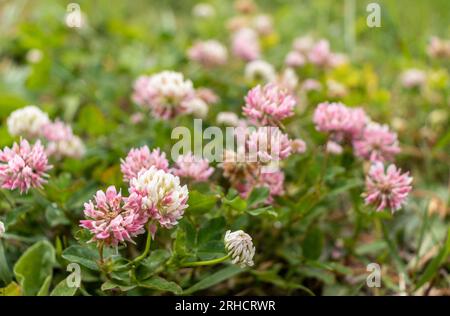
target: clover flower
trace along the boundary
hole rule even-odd
[[[255,254],[255,248],[253,244],[251,236],[240,230],[233,232],[232,233],[229,229],[226,233],[224,238],[225,248],[232,259],[232,263],[240,265],[243,268],[247,266],[251,267],[254,265],[253,258]]]
[[[248,138],[247,144],[250,155],[255,155],[259,162],[266,163],[283,159],[287,158],[291,154],[292,150],[291,146],[291,142],[286,134],[282,133],[278,128],[274,127],[261,127],[249,135],[249,140]]]
[[[43,112],[37,107],[33,105],[30,105],[23,108],[19,109],[15,111],[10,114],[7,120],[8,131],[11,135],[16,136],[22,136],[28,138],[34,138],[38,137],[41,133],[42,127],[49,122],[49,118],[47,114]]]
[[[208,88],[197,88],[195,92],[197,98],[199,98],[204,101],[208,105],[217,103],[220,100],[218,95],[214,93],[214,91]]]
[[[349,108],[341,103],[333,103],[323,102],[318,105],[313,116],[313,120],[316,126],[316,130],[330,133],[335,140],[338,141],[345,137],[354,138],[361,134],[368,120],[367,116],[363,110],[359,108]]]
[[[253,29],[249,28],[242,28],[234,33],[232,40],[232,51],[235,56],[245,61],[250,61],[258,59],[260,56],[260,47],[258,35]]]
[[[301,85],[303,91],[307,92],[314,91],[320,91],[322,88],[322,84],[318,81],[314,79],[307,79],[303,81]]]
[[[280,87],[285,88],[289,91],[289,92],[294,93],[299,81],[299,79],[295,72],[292,68],[286,68],[278,78],[277,82]]]
[[[197,42],[188,50],[188,55],[189,59],[197,62],[202,65],[206,67],[213,67],[220,66],[226,64],[228,56],[227,50],[224,45],[219,42],[215,40],[209,40],[205,41]]]
[[[293,44],[293,49],[299,52],[299,53],[306,54],[313,48],[314,44],[314,39],[310,36],[301,36],[303,37],[298,37],[294,39]]]
[[[364,130],[360,138],[354,140],[353,145],[356,156],[369,160],[373,162],[378,161],[383,162],[392,160],[396,154],[400,152],[396,133],[390,131],[388,125],[381,125],[377,123],[370,123]]]
[[[124,204],[124,199],[114,186],[111,186],[104,192],[100,190],[95,194],[94,199],[84,204],[84,214],[88,219],[80,221],[80,226],[89,230],[93,235],[91,241],[101,241],[110,246],[115,246],[126,241],[133,242],[132,238],[145,232],[144,226],[148,220],[148,216],[144,213],[136,211],[132,209],[125,209]]]
[[[400,79],[403,86],[403,87],[408,88],[413,88],[420,87],[424,85],[426,81],[426,73],[423,71],[419,69],[412,68],[407,70],[402,73]]]
[[[138,78],[134,85],[134,91],[132,97],[135,102],[142,107],[150,109],[152,113],[156,118],[165,119],[172,118],[177,115],[184,112],[184,103],[192,98],[195,94],[192,82],[189,80],[185,80],[183,74],[172,71],[163,71],[148,77],[143,76]]]
[[[219,112],[217,115],[216,120],[217,124],[220,124],[228,126],[238,126],[239,124],[239,117],[233,112]]]
[[[450,41],[448,40],[443,40],[435,36],[433,36],[430,41],[429,45],[427,47],[427,52],[430,57],[435,58],[441,58],[443,59],[450,58]]]
[[[185,155],[179,156],[175,163],[175,167],[172,169],[174,174],[179,177],[191,179],[195,182],[207,181],[208,179],[214,171],[214,168],[210,167],[208,159],[202,159],[195,157],[191,152]]]
[[[383,163],[377,162],[372,165],[366,177],[366,190],[363,196],[367,205],[371,204],[377,207],[376,210],[380,211],[386,208],[390,208],[392,212],[394,212],[399,209],[404,204],[409,193],[412,189],[411,185],[413,178],[409,176],[409,172],[401,173],[401,169],[397,168],[394,164],[388,165],[386,172]]]
[[[38,140],[34,145],[30,145],[27,140],[21,140],[19,144],[14,143],[12,148],[5,147],[2,151],[0,149],[0,187],[11,190],[19,189],[20,193],[27,192],[31,188],[41,188],[43,184],[47,182],[46,178],[48,177],[47,171],[51,169],[51,167],[48,163],[48,159],[43,146],[41,144]]]
[[[58,120],[54,122],[50,122],[46,124],[42,127],[42,135],[48,142],[46,148],[46,152],[48,156],[53,156],[59,159],[59,158],[63,157],[80,158],[85,155],[86,150],[83,141],[79,137],[74,135],[71,127],[65,123]]]
[[[290,52],[286,55],[285,60],[284,62],[286,66],[296,68],[305,65],[306,61],[305,57],[299,52],[294,50]]]
[[[205,101],[200,98],[196,97],[194,97],[184,103],[185,111],[186,113],[191,114],[195,117],[200,118],[204,118],[208,115],[209,108]]]
[[[252,23],[253,28],[262,36],[266,36],[272,33],[273,33],[273,22],[271,16],[266,14],[259,14],[253,18]]]
[[[157,148],[150,152],[149,148],[146,145],[139,148],[134,148],[129,151],[125,160],[121,159],[121,170],[124,176],[124,182],[130,182],[130,180],[137,177],[140,171],[148,169],[153,166],[164,171],[168,171],[169,163],[164,152],[161,152],[159,148]]]
[[[276,77],[276,73],[273,65],[263,60],[254,60],[247,63],[245,67],[244,74],[247,81],[251,82],[255,80],[262,80],[265,82],[271,82],[275,81]]]
[[[245,105],[243,108],[243,112],[253,124],[261,126],[268,125],[277,125],[278,122],[295,114],[293,111],[296,101],[293,96],[290,95],[287,90],[281,88],[275,84],[268,84],[263,87],[259,85],[249,91],[245,99]]]
[[[312,46],[308,53],[308,58],[310,62],[316,65],[321,66],[328,66],[332,55],[330,48],[329,42],[326,40],[320,40]]]
[[[163,170],[158,170],[154,165],[150,169],[139,172],[138,177],[130,180],[130,192],[139,195],[142,199],[142,209],[149,214],[150,218],[158,222],[162,227],[169,228],[175,226],[182,217],[186,208],[188,207],[187,202],[189,193],[186,185],[180,186],[180,178]]]
[[[301,139],[295,139],[291,141],[291,145],[290,145],[292,153],[296,153],[300,154],[306,152],[307,146],[305,142]]]

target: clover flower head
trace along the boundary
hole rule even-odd
[[[294,39],[293,44],[293,49],[303,54],[306,54],[313,48],[314,44],[314,40],[311,36],[307,35],[307,36],[298,37]]]
[[[19,144],[14,143],[12,148],[5,147],[3,150],[0,150],[0,187],[11,190],[19,189],[20,193],[28,192],[29,188],[41,188],[43,184],[47,182],[46,178],[48,177],[47,171],[51,169],[51,167],[48,163],[48,159],[43,146],[41,144],[38,140],[34,145],[30,145],[27,140],[21,140]]]
[[[219,112],[216,118],[217,125],[218,124],[220,124],[228,126],[238,126],[239,124],[239,117],[233,112]]]
[[[253,258],[255,254],[255,248],[253,244],[251,236],[241,230],[236,231],[232,233],[229,229],[226,233],[224,238],[225,248],[232,259],[232,263],[240,265],[243,268],[247,266],[251,267],[254,265]]]
[[[183,112],[184,112],[184,102],[191,99],[195,94],[192,82],[189,80],[185,80],[183,74],[172,71],[163,71],[148,77],[140,77],[134,84],[133,100],[142,107],[150,109],[154,117],[162,119],[166,119],[171,118]]]
[[[361,137],[353,141],[353,145],[356,156],[375,162],[378,161],[383,162],[392,160],[396,154],[400,152],[396,133],[390,131],[388,126],[375,123],[369,123],[364,130]]]
[[[244,74],[247,81],[252,82],[255,80],[262,80],[267,83],[272,82],[276,80],[276,74],[275,69],[273,65],[263,60],[254,60],[247,63],[245,67]]]
[[[412,68],[407,70],[402,73],[400,79],[403,86],[403,87],[408,88],[413,88],[420,87],[424,85],[426,81],[426,73],[423,71],[419,69]]]
[[[284,62],[286,66],[291,67],[298,68],[296,67],[301,67],[306,64],[306,59],[304,56],[304,55],[297,51],[293,50],[286,55],[285,60]]]
[[[7,121],[8,132],[14,136],[22,136],[28,138],[37,138],[41,133],[42,127],[49,122],[49,118],[47,114],[43,112],[37,107],[33,105],[30,105],[23,108],[17,110],[11,113],[8,118]]]
[[[359,136],[362,132],[368,120],[367,116],[361,108],[350,108],[341,103],[335,103],[323,102],[318,105],[313,116],[313,120],[316,126],[316,130],[330,133],[337,141],[344,137],[348,137],[353,138]]]
[[[184,102],[185,112],[191,114],[195,117],[200,118],[204,118],[207,116],[209,109],[208,105],[205,101],[200,98],[196,97]]]
[[[307,146],[304,140],[300,139],[295,139],[291,141],[291,146],[290,146],[293,153],[296,153],[301,154],[306,152],[307,148]]]
[[[388,207],[393,212],[400,209],[402,205],[406,203],[406,199],[409,193],[412,189],[411,185],[413,178],[409,176],[409,172],[402,173],[400,169],[393,164],[389,165],[386,170],[382,162],[376,162],[371,166],[366,178],[366,190],[363,196],[367,205],[373,205],[377,207],[376,210],[380,211]]]
[[[140,171],[148,169],[153,166],[157,168],[162,170],[167,171],[169,167],[169,163],[166,158],[166,154],[157,148],[152,151],[148,150],[150,149],[146,145],[139,148],[134,148],[130,150],[125,160],[121,159],[121,170],[124,176],[124,182],[130,182],[130,180],[137,177]]]
[[[258,161],[263,163],[267,163],[284,159],[288,157],[292,152],[291,141],[286,134],[282,133],[277,127],[259,127],[257,130],[250,134],[247,143],[248,149],[251,156],[255,154]]]
[[[245,105],[243,108],[243,112],[253,124],[261,126],[268,125],[276,125],[276,123],[295,114],[293,111],[296,102],[295,98],[285,89],[280,88],[278,85],[270,83],[263,87],[259,85],[249,91],[245,99]]]
[[[187,202],[189,193],[186,185],[181,186],[179,177],[153,166],[150,169],[139,172],[138,176],[130,181],[130,192],[139,195],[142,199],[142,209],[147,212],[152,219],[158,222],[162,227],[169,228],[175,226],[182,217],[186,208],[188,207]]]
[[[308,58],[311,63],[320,66],[327,66],[329,65],[332,54],[330,50],[330,46],[328,41],[323,39],[318,41],[318,42],[314,44],[308,53]]]
[[[227,50],[224,45],[219,42],[215,40],[209,40],[205,41],[200,41],[195,43],[188,51],[188,58],[206,67],[213,67],[220,66],[226,64],[228,56]]]
[[[61,121],[58,120],[54,122],[49,122],[46,124],[42,126],[42,131],[41,133],[44,138],[51,142],[51,141],[55,141],[66,140],[72,137],[73,136],[73,132],[71,127],[65,123]]]
[[[191,179],[195,182],[207,181],[208,179],[214,171],[214,168],[210,167],[208,159],[203,159],[195,157],[191,152],[185,155],[179,156],[175,163],[175,167],[173,169],[173,174],[179,177],[184,178]]]
[[[232,40],[232,51],[235,56],[245,61],[250,61],[258,59],[260,56],[260,47],[258,34],[254,30],[250,28],[245,27],[238,30],[234,33]]]
[[[144,227],[148,219],[145,214],[132,209],[124,209],[124,199],[114,186],[111,186],[104,192],[100,190],[95,194],[94,199],[84,204],[84,213],[87,219],[80,221],[80,226],[89,230],[93,235],[91,241],[101,241],[110,246],[115,246],[126,241],[133,242],[132,238],[144,232]]]
[[[427,47],[427,51],[428,55],[432,58],[439,58],[446,59],[450,58],[450,40],[445,40],[438,38],[440,37],[433,36],[430,41],[428,46]]]

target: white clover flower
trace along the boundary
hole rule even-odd
[[[245,76],[246,80],[251,81],[261,78],[266,82],[272,82],[276,80],[276,73],[273,65],[265,61],[261,60],[255,60],[246,64],[245,69]]]
[[[219,112],[216,118],[216,122],[219,124],[221,124],[229,126],[238,126],[239,124],[239,117],[233,112]]]
[[[201,18],[209,18],[215,16],[216,13],[214,8],[211,4],[207,3],[198,3],[193,7],[192,12],[193,16]]]
[[[189,113],[198,118],[204,118],[207,116],[208,112],[209,109],[207,104],[202,99],[198,98],[194,98],[184,103],[184,105],[188,114]]]
[[[164,227],[169,228],[177,224],[179,219],[183,216],[184,210],[188,207],[187,202],[189,193],[186,185],[181,186],[179,177],[152,166],[150,169],[140,172],[137,178],[132,179],[130,183],[130,191],[137,194],[142,197],[142,205],[145,210],[149,212],[150,216]]]
[[[72,135],[70,138],[54,141],[48,143],[46,151],[49,156],[54,156],[58,159],[64,157],[76,158],[77,159],[81,158],[85,155],[86,149],[84,144],[82,140],[78,136]]]
[[[5,232],[5,227],[3,222],[1,220],[0,223],[0,238],[2,238]]]
[[[7,120],[7,124],[9,133],[14,136],[21,136],[33,138],[37,137],[40,135],[42,127],[50,121],[48,115],[37,107],[33,105],[30,105],[23,108],[17,110],[11,113]]]
[[[253,259],[255,252],[255,248],[253,245],[251,236],[240,230],[233,232],[228,230],[225,235],[224,239],[225,247],[232,259],[233,264],[238,264],[242,267],[250,266],[249,267],[254,265]]]

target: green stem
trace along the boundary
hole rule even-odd
[[[152,237],[149,227],[147,230],[147,236],[145,248],[143,253],[137,257],[132,261],[133,264],[141,261],[146,258],[150,251]]]
[[[225,256],[220,258],[210,260],[193,262],[189,262],[181,265],[183,267],[194,267],[201,266],[214,265],[225,261],[231,257],[231,255],[229,254]]]

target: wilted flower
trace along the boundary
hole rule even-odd
[[[424,85],[426,80],[426,75],[424,71],[417,69],[412,68],[407,70],[402,73],[401,78],[401,82],[404,88],[411,88],[420,87]]]
[[[132,99],[139,105],[150,109],[155,117],[164,119],[171,118],[184,111],[184,103],[192,98],[195,94],[195,93],[191,80],[184,80],[183,74],[172,71],[163,71],[149,77],[141,76],[135,83]]]
[[[253,245],[252,238],[242,230],[231,232],[229,229],[226,233],[224,238],[225,248],[232,259],[233,264],[239,264],[243,268],[247,266],[252,267],[254,264],[253,259],[255,252],[255,248]]]
[[[130,150],[125,160],[121,159],[121,170],[124,176],[124,181],[128,182],[132,179],[137,177],[140,171],[149,169],[150,167],[154,166],[158,169],[168,171],[169,163],[164,152],[161,152],[159,148],[155,148],[151,153],[147,145],[139,148],[134,148]]]
[[[87,229],[94,234],[92,241],[102,241],[107,245],[115,246],[122,242],[128,241],[133,242],[132,238],[145,232],[144,226],[148,219],[145,213],[137,212],[134,210],[124,208],[124,199],[114,186],[109,186],[106,193],[99,190],[94,197],[94,200],[84,204],[84,214],[88,219],[80,221],[80,226]]]
[[[175,167],[172,169],[174,174],[179,177],[191,179],[195,182],[207,181],[208,179],[214,171],[214,168],[210,167],[208,159],[203,159],[195,157],[192,153],[189,153],[178,157],[175,163]]]
[[[368,119],[364,111],[360,108],[349,108],[341,103],[333,103],[323,102],[318,105],[312,117],[318,131],[327,132],[331,133],[334,139],[335,140],[339,141],[344,137],[348,137],[353,138],[359,136],[366,124]]]
[[[244,116],[245,114],[254,125],[275,125],[280,121],[294,114],[293,110],[296,103],[294,97],[289,94],[287,90],[281,88],[275,84],[268,84],[263,87],[259,85],[249,91],[245,99],[246,104],[243,108]]]
[[[162,227],[170,228],[177,224],[184,214],[184,210],[188,207],[187,203],[188,197],[188,190],[186,185],[181,186],[179,177],[173,175],[163,170],[159,170],[153,166],[150,169],[141,171],[138,176],[130,181],[130,192],[135,193],[142,198],[142,209],[146,211],[152,219],[159,222]]]
[[[287,66],[296,68],[299,67],[303,66],[306,62],[306,60],[304,56],[299,52],[294,50],[290,52],[286,55],[285,60],[284,62]]]
[[[413,179],[409,176],[409,172],[401,173],[401,169],[399,169],[393,164],[389,165],[386,171],[382,162],[377,162],[372,165],[366,178],[366,191],[363,195],[366,204],[371,204],[377,207],[377,211],[380,211],[386,208],[390,208],[392,212],[398,210],[404,204],[409,193],[412,189],[411,183]]]
[[[46,172],[52,167],[48,164],[48,159],[43,146],[41,144],[38,140],[34,145],[30,145],[27,140],[21,140],[20,144],[14,143],[12,148],[5,147],[0,153],[0,183],[1,187],[10,190],[19,189],[20,193],[27,192],[31,187],[36,188],[41,188],[43,184],[47,182],[46,179],[48,176]]]
[[[246,64],[245,69],[245,76],[246,80],[251,82],[255,80],[262,80],[266,82],[273,82],[276,78],[276,73],[273,65],[265,61],[261,60],[255,60]]]
[[[258,35],[253,29],[247,28],[242,28],[234,33],[232,40],[232,50],[234,55],[246,61],[251,61],[260,58],[260,47]]]
[[[15,111],[10,114],[7,120],[8,132],[12,135],[17,136],[21,136],[29,138],[34,138],[38,137],[41,133],[42,127],[49,122],[49,118],[47,114],[43,112],[37,107],[33,105],[30,105],[23,108],[19,109]]]
[[[390,131],[388,125],[381,125],[377,123],[369,123],[364,130],[360,138],[354,140],[353,144],[356,155],[369,160],[373,162],[378,161],[383,162],[392,160],[396,154],[400,152],[396,133]]]
[[[434,35],[431,39],[429,44],[427,48],[427,52],[430,57],[435,58],[440,58],[444,59],[446,58],[450,58],[450,41],[448,40],[443,40],[435,36]]]
[[[219,42],[215,40],[208,40],[206,41],[198,42],[193,45],[188,51],[188,57],[192,60],[197,62],[206,67],[213,67],[223,65],[227,62],[228,55],[227,50],[224,45]]]

